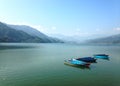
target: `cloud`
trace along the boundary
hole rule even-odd
[[[46,33],[47,28],[43,27],[45,26],[39,25],[28,25],[38,30],[39,31]]]
[[[113,30],[120,31],[120,27],[118,27]]]
[[[52,30],[56,30],[56,27],[54,26],[51,27]]]

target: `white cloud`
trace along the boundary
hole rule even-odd
[[[38,30],[39,31],[46,33],[46,28],[44,26],[40,25],[28,25]]]
[[[118,27],[113,30],[115,30],[120,31],[120,27]]]
[[[52,30],[56,30],[56,27],[54,26],[51,27]]]

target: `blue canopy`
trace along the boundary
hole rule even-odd
[[[96,59],[91,57],[84,57],[82,58],[77,58],[76,60],[88,62],[96,62]]]
[[[74,59],[73,59],[69,62],[71,62],[71,64],[83,65],[85,65],[87,63],[85,62]]]

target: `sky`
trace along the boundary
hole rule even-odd
[[[49,35],[60,35],[69,36],[86,37],[90,37],[97,36],[95,37],[110,35],[115,34],[119,34],[120,32],[120,0],[0,0],[0,21],[3,22],[10,24],[28,25],[33,27],[42,32]]]

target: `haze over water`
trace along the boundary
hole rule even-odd
[[[42,44],[33,43],[35,44],[16,43],[18,44],[13,43],[9,43],[7,44],[3,43],[1,44],[0,45],[0,86],[68,86],[66,85],[73,86],[77,86],[75,85],[82,86],[120,86],[120,67],[119,69],[120,61],[120,52],[119,54],[120,49],[119,45],[101,46],[80,45],[68,44],[48,44],[50,43]],[[78,68],[69,66],[64,64],[64,60],[67,59],[76,57],[93,56],[91,55],[96,54],[98,53],[104,53],[109,55],[110,59],[108,60],[98,59],[97,62],[90,65],[90,68]]]

